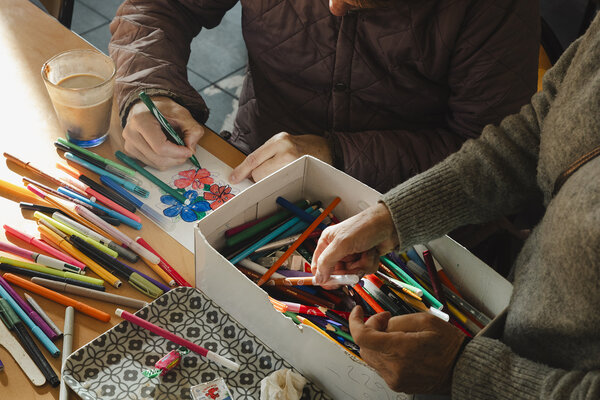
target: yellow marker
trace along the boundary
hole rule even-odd
[[[0,179],[0,195],[14,201],[13,197],[19,199],[19,201],[24,200],[36,204],[47,206],[52,206],[50,204],[34,194],[30,191],[25,188],[18,186]]]
[[[74,235],[82,239],[91,245],[114,258],[118,258],[118,253],[97,241],[70,227],[38,211],[34,211],[34,218],[45,221],[49,224],[55,227],[63,232],[68,235]]]
[[[38,225],[38,230],[43,240],[51,243],[63,250],[73,257],[87,265],[87,267],[103,279],[111,284],[113,287],[118,288],[121,286],[122,282],[116,277],[104,268],[72,246],[72,245],[46,226],[42,225]]]

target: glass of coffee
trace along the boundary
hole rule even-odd
[[[61,126],[65,131],[68,140],[82,147],[91,147],[99,145],[106,139],[110,125],[116,68],[111,58],[97,51],[89,50],[71,50],[59,54],[53,57],[42,66],[42,76]]]

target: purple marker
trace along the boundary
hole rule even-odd
[[[18,294],[9,284],[4,278],[0,277],[0,284],[9,294],[22,309],[43,332],[52,341],[56,340],[58,336],[44,320],[31,308],[27,302],[21,298]]]

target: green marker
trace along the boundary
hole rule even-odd
[[[73,279],[97,285],[103,285],[104,281],[103,280],[78,274],[65,271],[61,271],[36,264],[21,261],[5,257],[0,257],[0,263],[5,263],[17,267],[39,272],[45,273],[56,276]]]
[[[422,290],[424,296],[433,306],[439,310],[441,310],[443,306],[439,301],[418,283],[414,280],[400,268],[385,256],[381,256],[380,259],[384,264],[400,277],[407,283]]]
[[[165,192],[169,194],[183,204],[186,204],[187,199],[178,191],[172,188],[140,165],[133,159],[126,155],[120,151],[116,151],[115,154],[117,158],[129,166],[134,169],[153,183]]]
[[[56,141],[63,145],[67,146],[91,157],[95,159],[103,162],[110,166],[111,166],[125,174],[131,176],[135,176],[135,171],[134,171],[111,160],[103,157],[82,147],[78,146],[63,138],[59,137]],[[114,169],[107,168],[108,171],[115,173]],[[117,175],[122,176],[122,173]]]
[[[173,128],[151,100],[143,90],[139,95],[140,98],[155,117],[159,122],[163,129],[178,145],[185,146],[185,143]],[[202,168],[194,154],[190,157],[190,161],[199,169]]]

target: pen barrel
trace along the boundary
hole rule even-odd
[[[126,248],[121,246],[116,243],[111,241],[107,244],[106,245],[111,249],[117,252],[119,256],[123,257],[125,259],[130,262],[134,263],[138,261],[139,259],[139,255],[134,252]]]
[[[48,362],[27,331],[23,323],[19,321],[15,326],[15,328],[23,346],[34,362],[38,367],[48,382],[54,387],[58,386],[59,381],[58,377]]]
[[[110,293],[100,292],[58,282],[50,281],[45,279],[33,278],[32,280],[34,283],[39,284],[50,289],[57,290],[86,297],[108,302],[114,304],[136,308],[140,308],[145,307],[148,303],[142,300],[131,298]]]
[[[157,256],[161,260],[158,264],[161,268],[167,272],[180,286],[193,287],[168,263],[167,263],[165,259],[158,254],[142,237],[136,238],[136,242]]]
[[[36,257],[35,261],[40,264],[47,266],[47,267],[79,274],[83,273],[83,269],[76,266],[57,259],[46,256],[42,254],[40,254]]]
[[[5,274],[5,279],[23,288],[38,294],[60,304],[73,307],[79,311],[103,322],[108,322],[110,319],[110,315],[104,312],[51,290],[19,277],[11,274]]]

